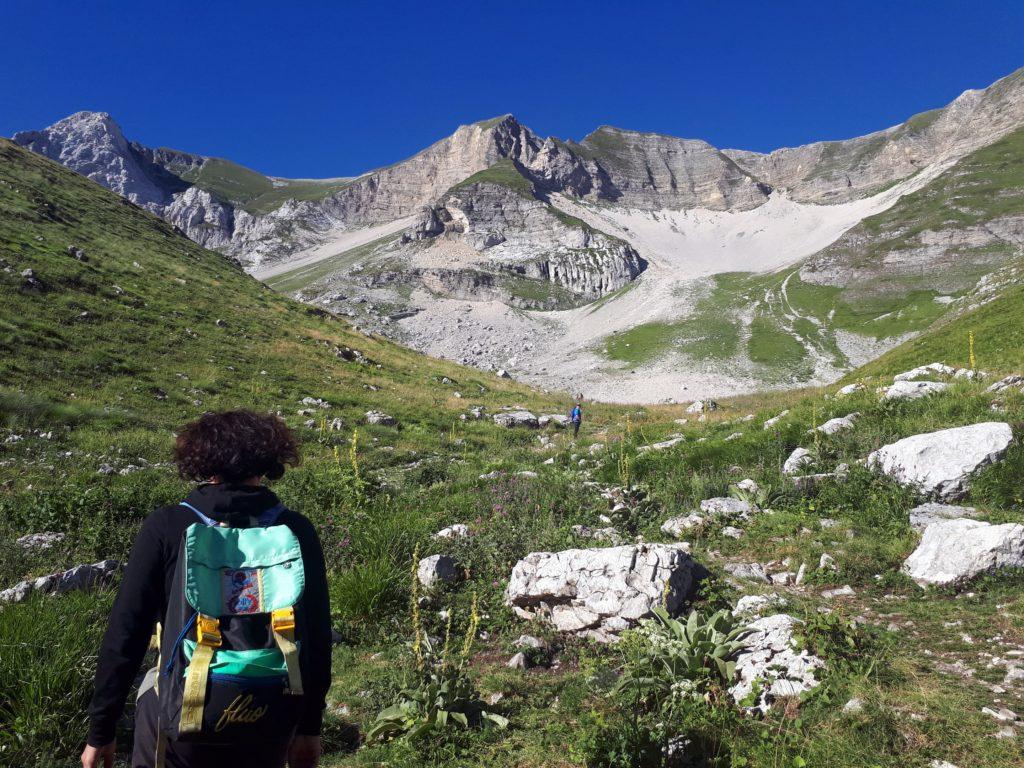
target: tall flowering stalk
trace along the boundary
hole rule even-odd
[[[417,668],[421,673],[424,669],[424,659],[422,651],[422,635],[421,618],[419,608],[419,585],[418,572],[420,560],[419,553],[419,546],[417,545],[413,554],[411,570],[411,620],[414,632],[414,637],[412,649],[417,662]]]
[[[971,370],[976,369],[975,346],[975,335],[973,330],[969,330],[969,366]]]
[[[468,662],[478,627],[480,618],[478,608],[478,602],[477,593],[474,591],[472,595],[470,618],[463,644],[459,658],[459,670],[463,669]]]

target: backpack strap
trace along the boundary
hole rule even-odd
[[[299,665],[298,650],[295,638],[295,617],[294,606],[276,610],[271,613],[271,625],[274,639],[284,658],[288,673],[289,693],[293,695],[303,695],[303,688]]]
[[[197,515],[204,524],[210,527],[216,527],[219,523],[212,518],[206,515],[197,508],[186,501],[181,501],[180,505],[190,510]]]
[[[201,614],[198,617],[196,632],[196,645],[186,673],[179,727],[179,733],[196,733],[201,732],[209,671],[215,650],[223,643],[219,626],[219,619]]]
[[[281,513],[285,511],[284,503],[279,503],[269,508],[256,517],[250,518],[254,527],[266,527],[274,525]],[[215,527],[221,525],[218,521],[206,515],[197,508],[186,501],[181,501],[179,504],[193,512],[206,526]]]

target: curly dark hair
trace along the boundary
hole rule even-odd
[[[174,448],[173,456],[181,477],[201,482],[217,477],[224,482],[239,482],[255,477],[265,477],[274,481],[282,476],[286,466],[297,466],[300,462],[297,438],[284,421],[274,414],[239,409],[225,412],[208,412],[180,429]]]

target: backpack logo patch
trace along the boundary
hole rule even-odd
[[[252,614],[261,612],[263,602],[262,575],[260,569],[223,569],[222,574],[222,592],[226,612],[230,614]]]
[[[267,711],[268,706],[252,706],[253,698],[250,694],[244,696],[240,695],[236,697],[222,713],[215,726],[215,732],[219,732],[229,725],[234,724],[252,724],[261,719]]]

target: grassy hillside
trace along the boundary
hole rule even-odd
[[[995,417],[983,385],[963,381],[947,396],[896,405],[880,403],[871,388],[847,400],[812,391],[734,399],[699,421],[680,407],[584,407],[586,419],[578,444],[560,430],[511,430],[458,416],[472,406],[526,405],[539,411],[564,412],[565,399],[427,358],[356,332],[332,317],[278,295],[139,209],[47,160],[0,141],[0,587],[82,562],[125,557],[139,522],[155,505],[176,501],[187,489],[166,463],[174,427],[202,410],[242,405],[280,411],[303,439],[304,463],[274,485],[286,503],[308,515],[320,532],[328,562],[334,627],[341,634],[325,732],[326,766],[657,766],[674,737],[685,736],[693,764],[735,768],[923,768],[937,758],[963,766],[1024,765],[1020,739],[996,739],[985,705],[1024,709],[1019,680],[994,693],[1007,669],[989,662],[1024,650],[1024,606],[1019,575],[999,573],[956,589],[922,591],[899,573],[900,563],[917,542],[906,520],[915,495],[855,464],[875,447],[917,432],[999,418],[1024,422],[1024,394],[1000,395],[1004,411]],[[655,709],[654,697],[616,688],[623,669],[654,649],[638,634],[613,647],[556,635],[542,625],[523,621],[504,606],[502,595],[513,564],[529,552],[598,545],[573,533],[572,525],[602,526],[606,514],[627,540],[664,541],[660,523],[720,494],[746,476],[759,482],[770,510],[746,523],[739,539],[711,524],[690,536],[693,557],[710,571],[693,605],[704,613],[731,606],[742,593],[778,592],[788,601],[785,611],[807,621],[800,643],[827,662],[820,687],[801,700],[783,699],[763,719],[744,716],[715,680],[701,676],[707,695]],[[103,591],[33,598],[0,611],[0,764],[70,767],[80,746],[94,657],[112,595]],[[510,721],[506,730],[443,728],[417,741],[359,744],[375,716],[415,680],[413,614],[433,638],[474,630],[464,655],[471,685]],[[1024,520],[1019,486],[1024,452],[1016,445],[1005,460],[978,477],[969,501],[992,521]],[[779,472],[782,462],[797,445],[812,447],[822,468],[851,462],[850,476],[802,492]],[[784,560],[809,566],[804,585],[771,587],[728,577],[726,564]],[[409,576],[415,554],[451,553],[463,573],[458,583],[413,596]],[[615,484],[646,491],[650,504],[636,512],[613,513],[600,491]],[[862,414],[853,430],[830,437],[807,435],[813,425],[854,410]],[[529,651],[530,670],[507,668],[522,633],[540,636],[547,647]],[[65,540],[49,550],[26,550],[15,538],[45,530],[63,532]],[[453,543],[430,535],[452,523],[468,524],[471,536]],[[398,428],[360,423],[370,407],[398,417]],[[674,433],[686,439],[667,451],[641,449]],[[325,399],[331,407],[300,415],[306,396]],[[855,595],[828,599],[821,591],[848,583]],[[132,735],[127,720],[120,736],[122,764]],[[791,412],[771,430],[761,424],[785,407]],[[815,568],[824,552],[836,558],[836,571]],[[87,262],[68,253],[68,247],[83,248]]]
[[[974,337],[974,353],[977,367],[996,372],[1008,372],[1024,370],[1024,285],[1013,285],[987,303],[939,324],[913,339],[895,348],[847,377],[890,374],[935,361],[947,361],[950,365],[968,366],[970,362],[971,338]]]
[[[253,214],[266,214],[276,209],[288,199],[307,200],[320,200],[348,185],[349,179],[325,180],[304,180],[274,179],[228,160],[210,157],[198,169],[190,168],[180,172],[180,177],[219,198],[230,202]]]

